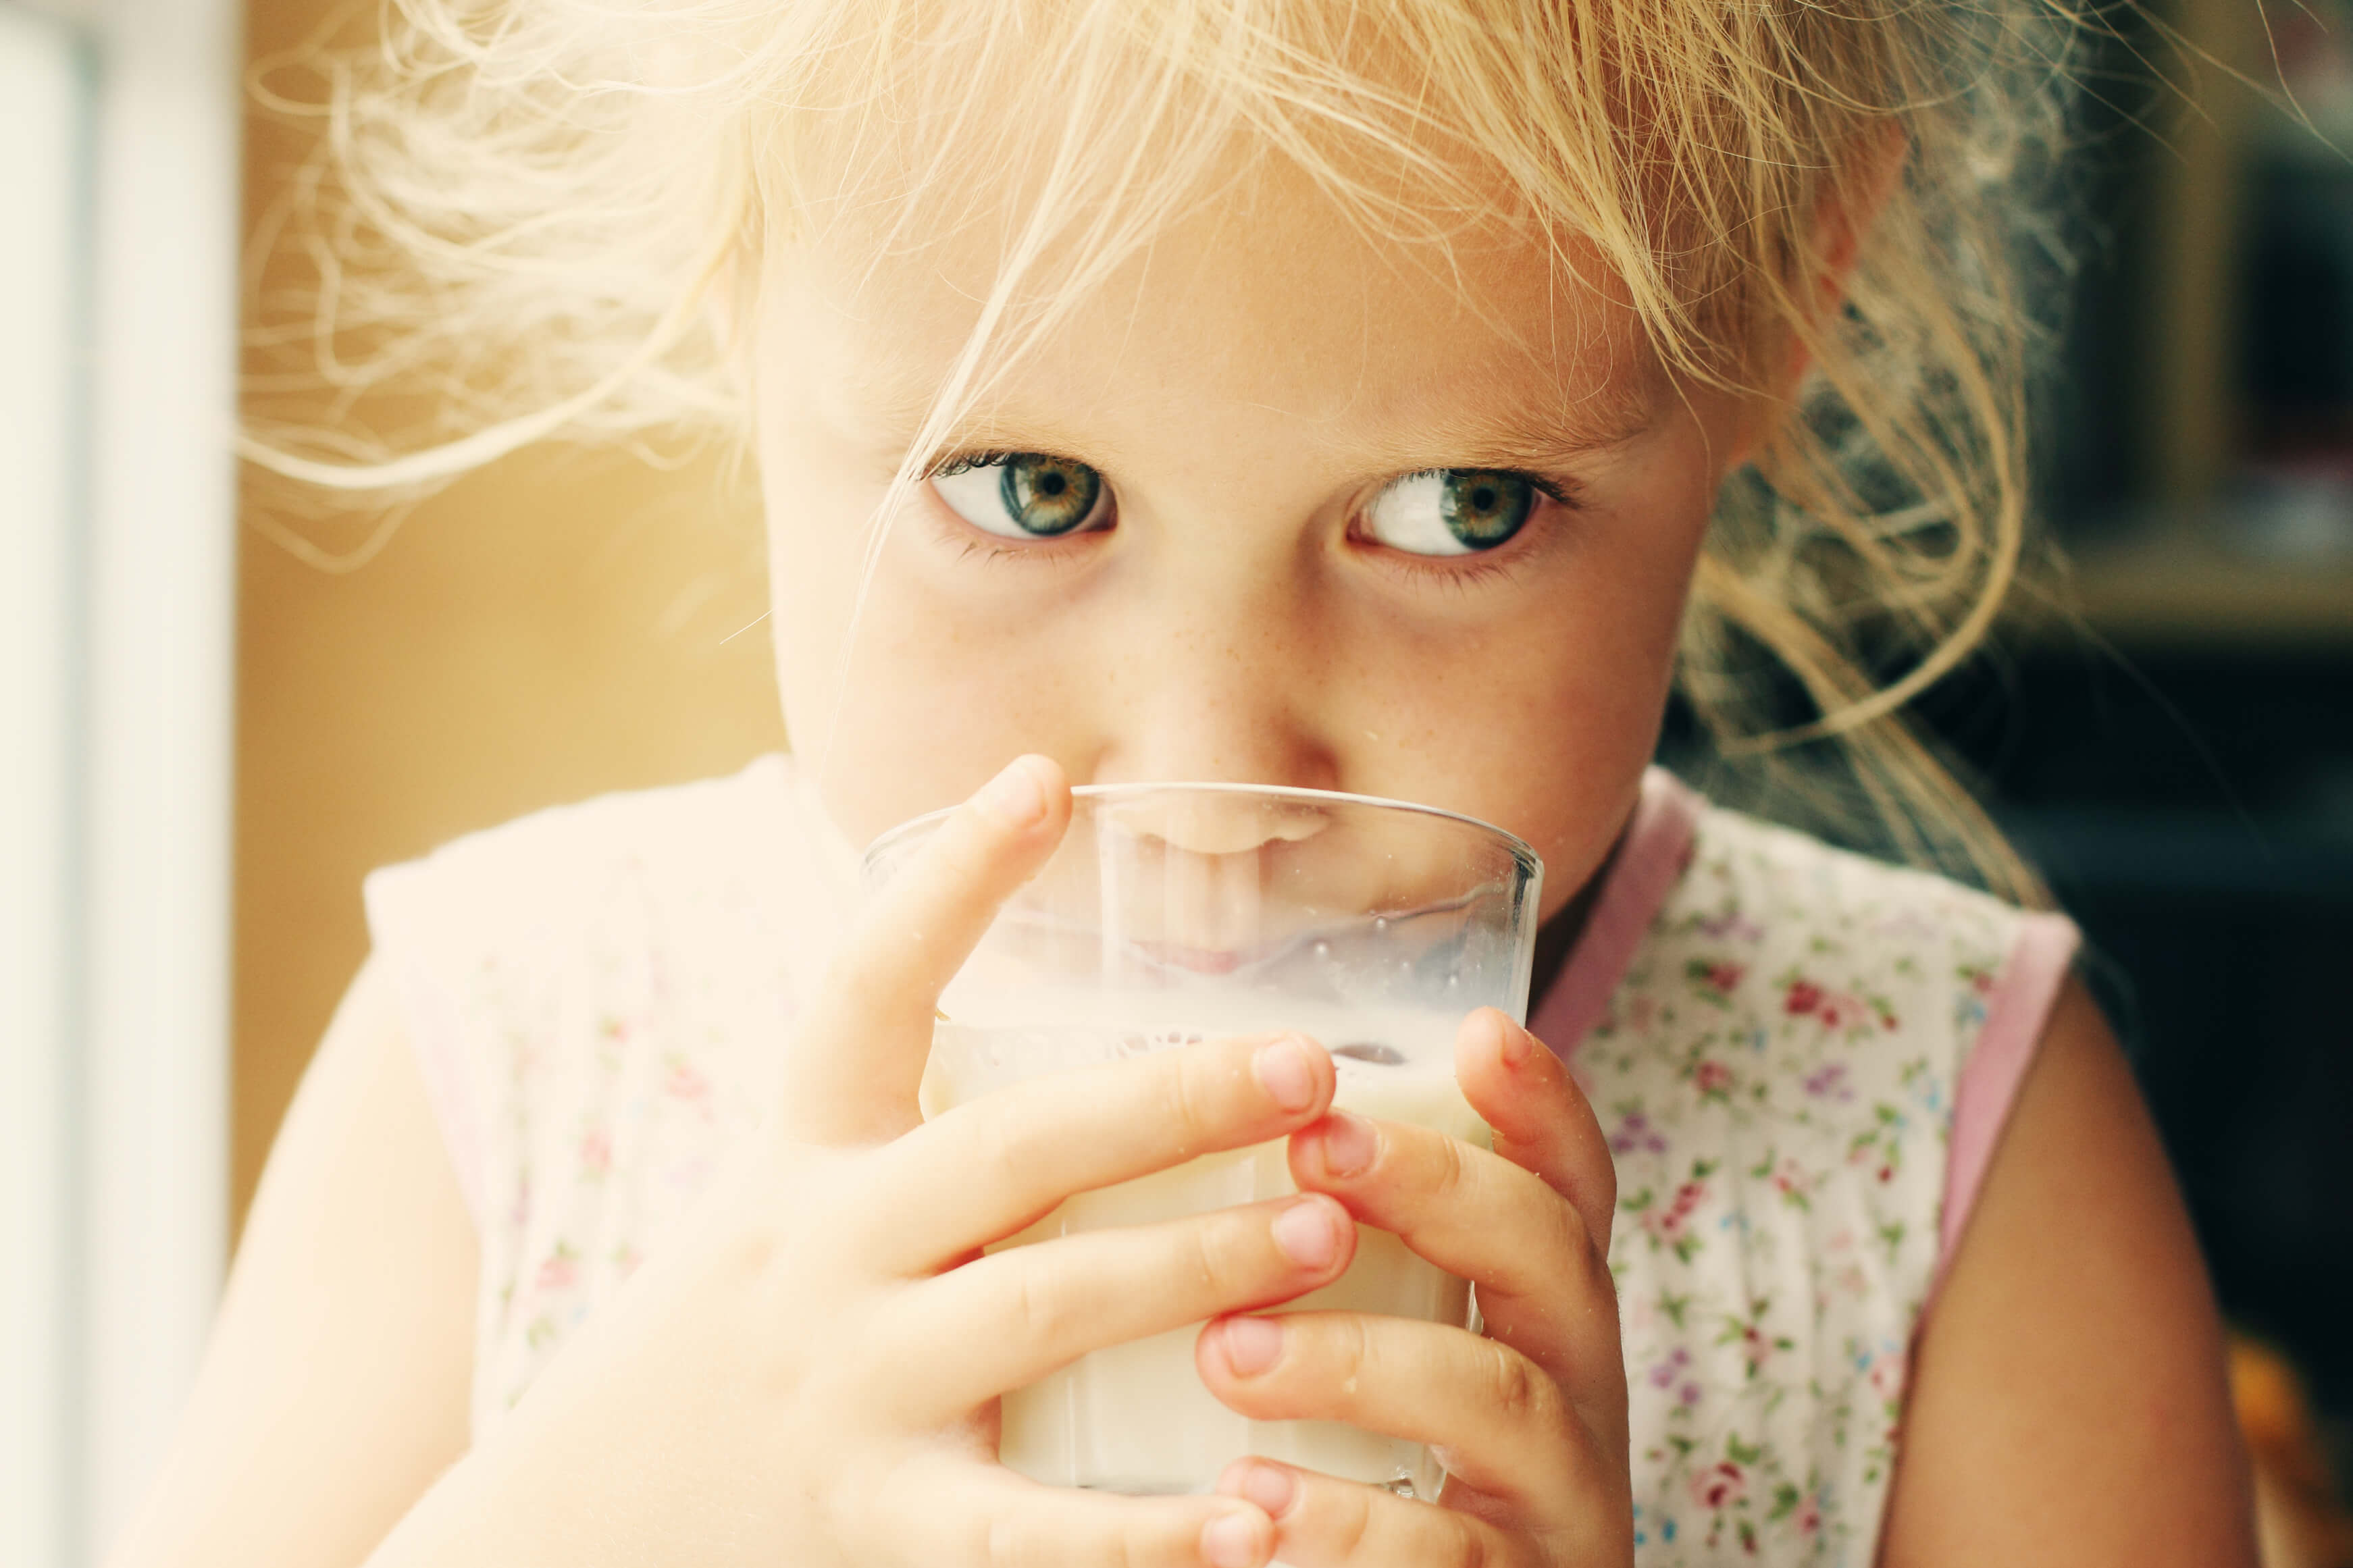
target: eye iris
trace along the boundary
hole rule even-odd
[[[1456,541],[1472,548],[1492,548],[1511,539],[1525,522],[1534,504],[1534,487],[1527,479],[1513,474],[1486,470],[1449,470],[1440,492],[1440,516]]]
[[[1064,459],[1022,454],[1005,461],[1000,483],[1003,501],[1008,512],[1024,531],[1034,535],[1050,537],[1070,531],[1092,514],[1101,489],[1101,477],[1085,465]]]

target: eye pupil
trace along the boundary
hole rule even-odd
[[[1476,549],[1493,548],[1509,540],[1521,529],[1534,507],[1535,489],[1528,479],[1514,474],[1475,470],[1448,470],[1440,493],[1440,512],[1450,533],[1461,544]]]
[[[1089,466],[1068,459],[1032,454],[1017,454],[1003,462],[1000,496],[1007,511],[1024,532],[1049,538],[1069,532],[1092,516],[1102,489],[1102,477]]]

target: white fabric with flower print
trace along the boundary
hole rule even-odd
[[[1871,1563],[1892,1465],[1908,1345],[1963,1221],[2076,943],[2073,925],[1708,805],[1655,769],[1578,947],[1532,1021],[1592,1096],[1618,1161],[1621,1208],[1612,1247],[1630,1380],[1638,1563]],[[768,756],[733,777],[545,811],[372,876],[365,891],[377,956],[396,978],[436,1112],[481,1237],[473,1407],[477,1433],[499,1419],[571,1331],[619,1285],[757,1116],[798,995],[815,983],[852,889],[852,858],[786,759]]]
[[[1955,1242],[2078,940],[2063,916],[2031,915],[1941,879],[1835,851],[1802,835],[1706,806],[1666,774],[1652,773],[1631,834],[1576,954],[1532,1023],[1567,1058],[1600,1117],[1617,1163],[1620,1206],[1612,1245],[1630,1384],[1639,1563],[1652,1565],[1750,1562],[1867,1564],[1874,1559],[1913,1332]]]

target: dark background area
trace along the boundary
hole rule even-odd
[[[2260,13],[2253,5],[2184,3],[2137,22],[2126,14],[2093,58],[2073,175],[2082,192],[2060,344],[2040,394],[2044,511],[2071,560],[2073,612],[2012,632],[1992,657],[1933,696],[1924,714],[1988,784],[1998,815],[2086,931],[2088,978],[2131,1054],[2187,1193],[2228,1316],[2286,1353],[2306,1377],[2343,1492],[2353,1491],[2353,5],[2335,0]],[[2217,66],[2285,90],[2295,106],[2268,101]],[[2185,58],[2166,27],[2214,58]]]

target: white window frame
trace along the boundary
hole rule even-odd
[[[0,713],[28,726],[0,742],[0,976],[26,986],[0,1024],[0,1144],[20,1185],[0,1195],[0,1246],[26,1246],[0,1263],[0,1560],[34,1568],[98,1562],[153,1478],[185,1400],[219,1295],[227,1235],[229,868],[236,534],[230,437],[235,405],[240,15],[233,0],[0,0],[0,7],[43,12],[77,34],[84,64],[82,263],[66,280],[78,300],[0,304],[0,319],[37,341],[0,391],[0,414],[36,407],[36,434],[0,453],[26,482],[0,497],[0,608],[26,613],[0,673]],[[51,405],[26,383],[34,363],[47,363]]]

